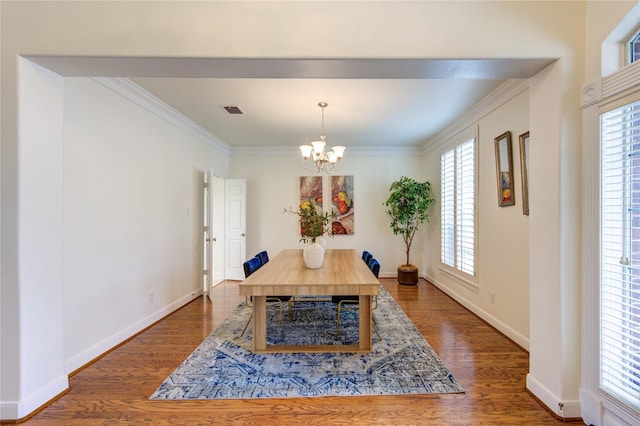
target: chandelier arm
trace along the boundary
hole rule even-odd
[[[318,172],[318,170],[317,163],[310,158],[303,158],[302,162],[303,166],[304,169],[308,171],[314,171]]]

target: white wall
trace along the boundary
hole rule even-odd
[[[64,107],[64,344],[66,372],[72,371],[185,302],[201,290],[202,173],[212,168],[222,174],[227,172],[227,157],[213,146],[190,135],[90,78],[69,78],[65,80]]]
[[[498,100],[487,114],[460,131],[466,133],[477,129],[478,135],[477,153],[478,165],[477,221],[478,225],[477,242],[476,287],[454,278],[440,268],[440,212],[436,210],[428,240],[428,279],[522,346],[529,349],[529,217],[523,215],[518,136],[529,130],[528,90],[526,83],[519,85],[514,93],[509,93],[507,98]],[[512,133],[515,199],[515,206],[498,207],[494,138],[507,131]],[[440,155],[451,147],[446,140],[426,153],[426,169],[437,172],[432,182],[439,196],[440,190],[439,163]],[[491,293],[495,293],[495,303],[491,303]]]
[[[0,414],[4,419],[7,413],[20,417],[37,408],[41,402],[63,391],[69,384],[63,366],[64,354],[62,340],[64,333],[62,322],[63,314],[62,292],[63,286],[62,259],[63,237],[61,231],[63,216],[62,184],[63,164],[62,152],[63,79],[50,71],[24,60],[19,60],[21,79],[18,88],[21,98],[18,113],[18,127],[22,140],[16,155],[19,209],[15,229],[3,229],[3,242],[8,230],[18,240],[16,269],[3,267],[3,273],[12,272],[22,285],[16,289],[5,285],[7,274],[3,277],[2,302],[13,299],[14,303],[2,307],[2,373]],[[21,405],[12,404],[7,397],[22,401]],[[40,336],[24,340],[23,335]],[[14,329],[7,329],[6,324],[14,325]],[[3,150],[4,162],[8,152]],[[5,355],[13,364],[6,363]],[[14,313],[15,317],[5,316]]]
[[[337,174],[354,176],[355,233],[351,235],[339,235],[327,239],[329,248],[355,248],[359,251],[370,250],[381,263],[380,276],[395,276],[397,267],[405,261],[404,242],[400,236],[394,236],[389,227],[389,221],[382,203],[387,199],[390,183],[404,175],[423,180],[422,156],[420,151],[381,151],[370,154],[363,149],[350,149],[348,141],[340,141],[347,146],[343,169]],[[247,256],[251,257],[260,250],[268,250],[272,255],[285,248],[301,247],[297,217],[283,213],[284,208],[297,209],[299,202],[299,176],[314,176],[316,172],[307,172],[303,169],[299,152],[295,147],[288,150],[279,150],[278,155],[269,154],[269,150],[232,151],[229,168],[231,177],[247,179]],[[418,238],[412,247],[411,260],[421,266],[422,248]],[[325,210],[331,210],[330,200],[329,175],[324,175]]]

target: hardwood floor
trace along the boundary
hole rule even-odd
[[[297,399],[267,399],[212,401],[148,401],[149,397],[160,384],[242,300],[238,293],[237,282],[226,282],[216,287],[212,295],[214,302],[201,297],[70,377],[70,391],[22,424],[30,425],[170,425],[227,424],[255,425],[284,424],[358,425],[365,424],[394,425],[539,425],[562,424],[525,390],[525,378],[528,371],[528,353],[422,279],[417,286],[400,286],[395,279],[380,279],[383,284],[415,324],[464,388],[465,394],[407,396],[337,397]]]

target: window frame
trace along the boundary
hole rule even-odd
[[[634,339],[627,334],[629,326],[623,324],[628,316],[623,314],[626,304],[615,299],[634,299],[627,295],[634,284],[629,272],[624,271],[625,267],[616,264],[634,257],[628,240],[635,231],[630,227],[635,216],[628,197],[637,197],[636,192],[629,179],[639,173],[631,171],[638,168],[628,150],[639,135],[631,135],[632,141],[625,141],[630,136],[622,136],[625,140],[623,145],[615,145],[613,150],[605,144],[602,135],[611,131],[611,127],[603,127],[608,114],[633,105],[637,108],[640,103],[640,93],[600,106],[600,158],[601,166],[600,187],[600,257],[599,264],[600,274],[598,287],[600,308],[599,319],[599,349],[598,360],[599,374],[598,385],[602,398],[616,404],[623,404],[631,410],[638,410],[640,406],[639,397],[624,391],[628,380],[612,377],[611,372],[618,373],[621,368],[616,366],[625,364],[622,358],[607,362],[609,354],[617,354],[621,357],[629,351],[625,337]],[[615,342],[617,337],[621,337],[620,346],[614,347],[603,342]],[[620,165],[612,167],[606,165],[617,157]],[[622,197],[618,196],[617,186],[622,186],[624,193]],[[640,361],[629,367],[637,373]],[[605,204],[605,199],[614,201],[614,204]],[[611,307],[620,302],[620,310]],[[615,262],[619,253],[622,257],[619,262]],[[640,314],[635,314],[634,319],[638,319]],[[635,268],[626,266],[629,271]],[[616,232],[622,234],[611,235]],[[610,223],[607,218],[612,218]]]
[[[640,51],[637,56],[636,56],[632,47],[633,44],[636,43],[640,44],[640,25],[632,31],[628,37],[626,37],[623,43],[624,57],[625,58],[623,66],[629,65],[636,62],[640,60]]]
[[[460,133],[449,141],[448,143],[443,145],[440,154],[440,188],[441,192],[440,197],[440,240],[439,269],[455,278],[461,283],[466,285],[475,290],[478,286],[477,282],[478,272],[478,206],[479,176],[478,163],[479,153],[478,128],[475,126]],[[453,266],[444,262],[443,243],[445,230],[443,230],[445,194],[442,193],[444,183],[442,174],[443,164],[443,157],[447,154],[454,152],[461,146],[473,139],[473,180],[473,274],[469,274],[456,266],[458,262],[454,259]],[[457,187],[458,177],[454,172],[454,176],[453,199],[457,198],[455,192]],[[454,254],[457,250],[456,243],[457,238],[454,233],[453,239],[454,249],[453,247]],[[455,210],[452,216],[456,216]]]

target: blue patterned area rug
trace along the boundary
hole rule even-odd
[[[251,352],[251,324],[241,338],[241,333],[250,316],[251,308],[242,304],[165,380],[149,399],[154,400],[189,400],[306,397],[335,396],[458,393],[465,392],[414,325],[385,289],[382,287],[374,317],[382,339],[373,331],[373,351],[369,353],[290,353],[256,354]],[[285,344],[354,344],[358,338],[358,310],[342,311],[339,338],[335,340],[337,306],[328,301],[305,301],[294,303],[294,316],[291,321],[285,313],[284,334],[282,338],[277,306],[269,303],[267,311],[267,340],[270,345]]]

